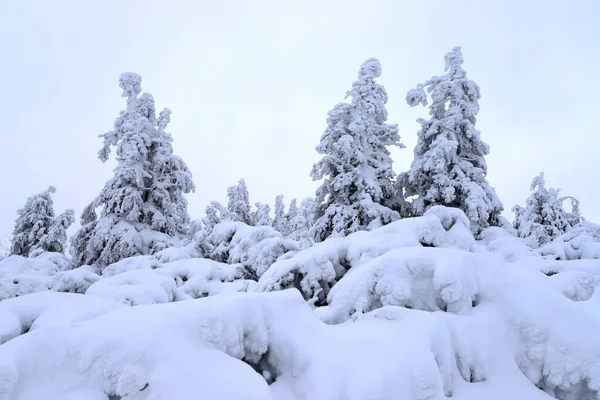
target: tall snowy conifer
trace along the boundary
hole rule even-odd
[[[25,256],[34,256],[42,252],[63,252],[66,244],[66,231],[74,221],[74,210],[67,210],[62,214],[55,218],[51,193],[55,193],[56,189],[51,185],[47,190],[43,192],[30,197],[23,208],[17,211],[19,216],[15,222],[11,250],[11,254]]]
[[[288,231],[288,222],[286,216],[285,210],[285,206],[283,200],[284,195],[278,195],[275,200],[274,211],[273,228],[280,232],[285,236],[287,236],[289,232]]]
[[[408,92],[406,99],[410,106],[427,105],[427,97],[424,88],[430,93],[432,101],[429,120],[419,119],[421,129],[418,133],[418,141],[414,151],[414,160],[409,171],[400,175],[398,179],[399,195],[403,195],[404,199],[415,196],[410,214],[420,216],[431,206],[442,205],[459,208],[464,211],[471,222],[471,228],[476,233],[488,226],[497,224],[503,207],[495,191],[486,180],[487,170],[485,156],[489,154],[489,146],[481,140],[480,133],[475,127],[476,117],[479,110],[480,88],[476,83],[468,79],[465,71],[462,67],[463,59],[460,47],[456,47],[445,56],[445,75],[432,78]]]
[[[360,68],[358,77],[345,97],[352,97],[351,103],[339,103],[328,113],[327,126],[316,149],[324,157],[314,165],[311,174],[313,180],[323,180],[323,184],[317,189],[316,198],[315,222],[312,231],[315,241],[322,241],[332,235],[344,236],[356,231],[381,226],[399,218],[399,214],[384,205],[396,194],[393,180],[395,176],[388,146],[404,147],[400,141],[397,125],[386,124],[388,115],[385,105],[389,97],[383,86],[374,81],[381,75],[381,65],[378,60],[370,58]]]
[[[534,178],[530,189],[532,192],[526,203],[526,207],[516,206],[512,209],[515,214],[515,219],[513,225],[520,237],[529,239],[529,245],[533,247],[539,247],[551,241],[558,236],[564,233],[575,225],[580,222],[564,209],[563,202],[566,198],[558,198],[560,190],[552,188],[546,188],[545,183],[544,174],[543,172]],[[578,201],[575,198],[573,207],[578,214]]]
[[[252,225],[250,210],[249,193],[244,179],[240,179],[237,185],[232,186],[227,189],[227,194],[228,198],[227,209],[233,220],[236,221],[242,222],[248,225]]]
[[[267,204],[259,202],[255,203],[256,209],[251,215],[252,219],[252,225],[257,226],[272,226],[273,222],[272,218],[270,216],[270,206]]]
[[[169,244],[171,238],[184,236],[189,218],[186,201],[183,194],[195,190],[191,174],[184,161],[173,154],[172,139],[165,129],[170,119],[170,110],[164,109],[156,119],[154,99],[149,93],[141,94],[141,77],[134,73],[125,73],[120,76],[119,85],[123,90],[122,97],[127,98],[127,109],[122,111],[115,121],[113,130],[103,135],[104,145],[98,155],[102,163],[108,160],[112,146],[116,147],[117,166],[114,170],[114,176],[106,184],[98,196],[82,213],[82,227],[72,240],[71,252],[76,265],[88,264],[103,267],[127,257],[142,254],[150,254]],[[99,207],[103,207],[99,220],[94,209]]]

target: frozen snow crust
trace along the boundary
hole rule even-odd
[[[594,292],[600,278],[600,262],[597,258],[598,228],[589,222],[535,251],[503,228],[489,228],[476,240],[470,232],[470,221],[457,209],[434,207],[422,217],[404,219],[374,230],[331,239],[309,247],[235,223],[215,228],[230,238],[217,252],[220,261],[199,258],[192,245],[164,250],[156,255],[127,258],[100,271],[88,266],[71,269],[68,261],[56,253],[45,253],[35,258],[8,257],[0,263],[0,400],[83,400],[252,399],[295,400],[332,399],[406,400],[545,399],[585,400],[600,399],[600,296]]]

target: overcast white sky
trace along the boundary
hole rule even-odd
[[[192,217],[200,217],[209,200],[226,201],[226,188],[244,176],[253,201],[272,201],[277,194],[301,198],[314,195],[315,186],[308,174],[318,156],[314,149],[324,129],[327,111],[345,96],[363,60],[376,56],[384,66],[381,81],[388,90],[390,122],[398,123],[406,149],[393,151],[396,173],[409,168],[418,128],[415,118],[427,116],[427,108],[411,108],[404,102],[405,92],[433,75],[443,74],[443,55],[455,45],[462,45],[467,74],[481,86],[483,98],[477,126],[491,149],[488,179],[496,189],[507,210],[526,199],[532,177],[544,169],[548,184],[580,199],[585,217],[600,223],[598,176],[599,133],[597,124],[600,86],[600,1],[576,1],[468,1],[262,0],[242,1],[108,0],[98,1],[0,0],[0,107],[2,126],[0,153],[0,236],[11,234],[16,213],[28,197],[52,184],[59,190],[54,196],[56,211],[75,207],[77,214],[100,192],[115,163],[102,164],[95,156],[102,145],[98,135],[108,131],[124,104],[117,81],[120,73],[131,70],[143,76],[143,90],[154,95],[158,108],[169,107],[173,110],[171,127],[175,150],[193,171],[197,191],[188,197]]]

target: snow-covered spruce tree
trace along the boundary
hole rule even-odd
[[[463,58],[460,47],[456,47],[445,56],[445,75],[432,78],[408,92],[406,99],[410,106],[427,105],[427,97],[424,88],[431,94],[430,119],[418,119],[421,126],[410,170],[398,177],[398,194],[403,196],[402,200],[414,197],[411,206],[411,214],[419,216],[432,206],[437,205],[456,207],[463,210],[471,222],[471,229],[476,233],[482,229],[491,225],[497,225],[503,207],[495,191],[486,180],[487,168],[485,157],[489,152],[489,146],[481,140],[480,133],[475,127],[476,117],[479,110],[480,89],[478,85],[468,78],[462,66]]]
[[[244,179],[240,179],[237,185],[232,186],[227,189],[227,194],[228,198],[227,209],[231,217],[235,221],[243,222],[248,225],[252,225],[250,210],[249,193]]]
[[[270,207],[268,204],[257,202],[255,204],[256,210],[251,214],[252,222],[252,226],[272,226],[273,221],[270,215]]]
[[[525,238],[529,239],[529,245],[533,247],[539,247],[551,241],[558,236],[569,230],[572,226],[569,221],[570,217],[563,207],[563,200],[566,198],[559,198],[559,190],[552,188],[546,188],[544,176],[543,172],[534,178],[530,189],[532,192],[526,203],[525,207],[516,206],[512,209],[515,214],[515,218],[513,225],[516,230],[519,237]]]
[[[74,210],[67,210],[56,218],[55,215],[51,193],[55,193],[56,189],[51,185],[47,190],[28,198],[24,207],[18,210],[18,217],[15,223],[10,253],[13,255],[18,255],[26,257],[30,256],[34,256],[42,252],[54,252],[63,253],[66,242],[66,231],[74,221],[73,214]]]
[[[284,195],[278,195],[275,200],[274,211],[273,228],[284,235],[284,236],[288,236],[289,232],[287,231],[289,226],[287,216],[285,212],[285,206],[283,200]]]
[[[18,217],[15,222],[15,226],[12,239],[11,254],[27,257],[31,251],[37,248],[41,240],[48,232],[55,216],[51,194],[57,192],[54,187],[50,186],[47,190],[38,194],[32,196],[27,199],[25,206],[17,211]]]
[[[393,180],[395,176],[388,146],[405,147],[400,141],[397,125],[386,124],[388,114],[385,106],[388,96],[383,86],[374,80],[381,75],[381,65],[378,60],[370,58],[360,68],[358,77],[345,97],[352,97],[351,103],[339,103],[328,113],[327,127],[316,150],[323,155],[322,159],[314,165],[311,174],[313,180],[324,180],[316,192],[315,222],[312,231],[315,241],[322,241],[332,235],[343,236],[359,230],[364,230],[380,226],[399,218],[399,214],[384,205],[396,194]]]
[[[173,154],[172,139],[165,130],[170,118],[170,110],[166,109],[156,119],[154,99],[149,93],[141,93],[141,77],[134,73],[125,73],[120,76],[119,85],[123,90],[122,97],[126,97],[127,109],[122,111],[115,121],[113,130],[103,135],[104,145],[99,152],[99,159],[104,163],[109,157],[112,146],[116,147],[117,166],[114,170],[114,176],[106,184],[98,196],[84,211],[81,218],[82,227],[72,239],[71,254],[76,265],[90,264],[102,268],[124,258],[136,255],[151,254],[171,244],[173,238],[184,236],[186,231],[185,226],[189,220],[186,201],[183,194],[194,190],[191,173],[184,162]],[[102,207],[99,219],[95,211],[97,207]]]

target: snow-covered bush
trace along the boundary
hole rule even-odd
[[[431,94],[430,119],[418,119],[421,129],[418,133],[418,141],[414,151],[414,158],[409,171],[401,174],[398,178],[398,192],[401,198],[398,203],[403,204],[412,198],[411,211],[413,215],[421,215],[434,204],[460,208],[464,211],[470,221],[473,232],[478,233],[484,228],[497,225],[503,207],[495,191],[486,180],[487,170],[485,156],[489,154],[489,146],[480,138],[480,132],[475,128],[476,116],[479,111],[480,88],[475,82],[467,78],[466,71],[462,68],[463,58],[460,47],[456,47],[445,56],[445,75],[432,78],[408,92],[406,99],[411,108],[420,104],[426,106],[428,102],[425,88]]]
[[[207,256],[213,260],[235,264],[242,264],[246,270],[248,278],[257,279],[274,263],[280,258],[291,255],[302,249],[302,242],[287,238],[270,226],[249,226],[240,222],[227,221],[216,226],[206,240]]]
[[[392,168],[392,161],[388,147],[392,146],[405,147],[401,144],[397,125],[386,124],[388,113],[385,106],[389,97],[383,86],[374,80],[381,76],[381,64],[377,59],[371,58],[361,65],[358,77],[345,97],[352,97],[351,103],[339,103],[328,113],[327,126],[316,149],[324,157],[314,165],[311,174],[314,181],[323,180],[322,185],[317,189],[316,196],[315,222],[312,230],[315,241],[322,241],[331,236],[345,236],[356,231],[374,228],[391,222],[399,218],[399,214],[385,206],[396,193],[393,181],[395,174]]]

